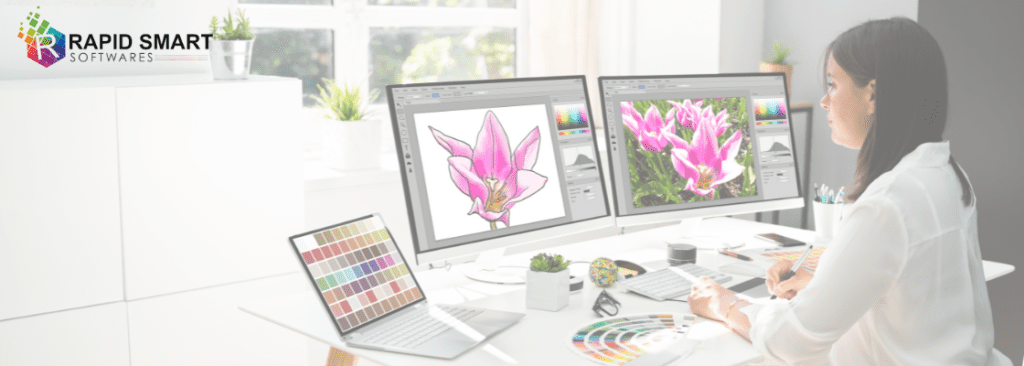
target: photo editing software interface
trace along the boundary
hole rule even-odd
[[[389,95],[395,115],[396,131],[411,211],[412,229],[416,251],[420,253],[609,215],[604,184],[598,162],[595,131],[588,108],[583,78],[575,77],[424,85],[399,85],[391,87]]]
[[[400,309],[424,297],[380,218],[375,215],[292,238],[292,242],[303,261],[309,274],[341,332],[347,332]]]
[[[735,75],[737,76],[601,78],[600,84],[603,112],[606,116],[612,179],[618,215],[624,216],[794,197],[798,197],[798,178],[792,144],[793,136],[789,119],[783,76]]]

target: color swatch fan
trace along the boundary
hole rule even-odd
[[[622,365],[650,352],[660,352],[665,348],[685,339],[687,332],[697,318],[693,315],[683,314],[635,314],[620,316],[585,325],[570,335],[571,339],[568,345],[577,354],[589,360],[602,364]]]

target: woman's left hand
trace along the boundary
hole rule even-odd
[[[735,294],[709,278],[705,276],[700,278],[700,282],[693,285],[688,300],[692,312],[696,315],[715,320],[724,321],[727,315],[728,307],[735,302],[738,298]]]

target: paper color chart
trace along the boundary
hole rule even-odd
[[[586,110],[586,106],[582,103],[577,104],[557,105],[553,106],[554,110],[554,114],[559,131],[564,130],[583,128],[588,127],[588,116]]]
[[[422,294],[379,217],[373,216],[365,219],[326,229],[293,239],[295,245],[337,323],[343,332],[348,331],[422,298]]]
[[[755,117],[756,121],[772,120],[783,119],[787,118],[786,102],[784,98],[775,98],[771,99],[758,99],[754,101]]]
[[[796,261],[804,254],[804,249],[800,250],[772,251],[769,252],[759,253],[763,256],[776,260],[785,259]],[[803,267],[813,270],[818,270],[818,260],[821,260],[821,253],[823,255],[827,246],[817,246],[812,249],[810,254],[807,254],[807,259],[804,259]]]
[[[576,354],[586,359],[602,364],[622,365],[647,352],[656,352],[678,340],[685,338],[688,331],[697,318],[693,315],[673,314],[635,314],[615,317],[583,326],[571,334],[569,346]]]

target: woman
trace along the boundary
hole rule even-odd
[[[802,270],[790,280],[779,282],[779,276],[790,268],[792,262],[779,262],[768,271],[767,287],[782,298],[763,305],[752,305],[706,277],[695,285],[689,300],[693,313],[723,322],[748,339],[764,355],[788,365],[1011,365],[1009,359],[993,348],[993,323],[978,245],[974,196],[967,177],[950,155],[950,142],[941,140],[947,117],[947,79],[943,57],[937,42],[918,24],[904,17],[866,22],[841,34],[827,47],[825,69],[828,86],[820,105],[827,110],[834,143],[859,151],[854,182],[848,189],[838,234],[822,257],[815,275]]]

